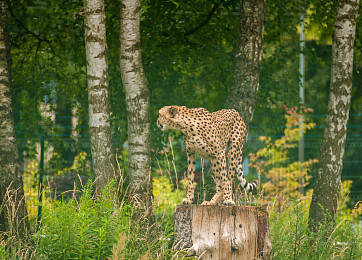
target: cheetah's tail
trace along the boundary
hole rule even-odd
[[[244,186],[242,183],[242,180],[241,183],[242,188],[244,188],[247,192],[251,192],[253,191],[257,188],[258,184],[258,180],[254,180],[249,183],[247,182],[245,178],[243,178],[244,182]]]
[[[243,174],[242,167],[240,163],[237,168],[237,177],[240,181],[242,189],[243,187],[248,193],[249,191],[251,192],[256,189],[258,185],[258,181],[257,179],[252,181],[249,183],[248,183]]]

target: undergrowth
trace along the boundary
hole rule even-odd
[[[130,259],[171,259],[178,258],[179,253],[173,249],[173,231],[172,220],[169,215],[160,214],[156,217],[150,217],[147,210],[137,207],[124,199],[128,196],[120,196],[119,186],[112,182],[108,185],[95,197],[93,186],[90,182],[79,190],[75,189],[73,198],[66,200],[53,200],[43,207],[41,226],[38,231],[24,239],[18,239],[16,234],[0,233],[0,259]],[[81,196],[77,200],[76,192],[82,192]]]
[[[351,259],[362,259],[362,235],[360,227],[357,226],[355,221],[350,220],[339,212],[336,217],[337,221],[334,223],[324,223],[319,228],[318,232],[314,233],[309,230],[308,225],[309,206],[310,204],[309,198],[304,198],[297,201],[283,201],[281,205],[273,204],[269,212],[270,234],[273,248],[272,259]]]
[[[126,196],[120,195],[119,187],[112,181],[96,198],[91,182],[80,189],[82,196],[76,196],[77,191],[75,188],[73,199],[64,200],[52,200],[43,206],[43,217],[39,231],[23,239],[18,239],[15,232],[0,233],[0,259],[112,259],[116,260],[125,259],[182,259],[184,252],[175,251],[173,241],[173,229],[172,218],[170,214],[162,214],[162,204],[164,212],[168,212],[173,206],[169,203],[165,204],[159,203],[158,213],[151,218],[145,211],[136,207],[126,200]],[[341,192],[341,199],[335,223],[325,223],[316,234],[308,230],[308,212],[311,196],[311,192],[304,197],[297,199],[282,199],[276,200],[268,207],[269,215],[270,235],[273,247],[272,259],[362,259],[362,237],[360,228],[355,225],[362,208],[358,207],[351,211],[346,209],[348,188],[350,182],[342,186],[347,189]],[[171,190],[171,186],[167,185],[160,188]]]

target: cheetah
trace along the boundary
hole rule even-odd
[[[236,205],[232,198],[232,186],[235,170],[242,187],[247,191],[253,191],[257,186],[257,179],[249,183],[245,180],[242,169],[242,149],[243,143],[246,133],[246,127],[244,121],[237,111],[233,109],[224,109],[211,113],[203,108],[188,108],[184,106],[165,106],[159,110],[159,117],[157,121],[158,127],[163,131],[173,129],[181,131],[184,135],[184,142],[187,154],[188,164],[187,176],[188,182],[186,198],[182,200],[182,204],[192,204],[194,197],[194,188],[193,184],[196,165],[195,160],[195,152],[201,157],[211,162],[216,184],[216,193],[210,201],[204,201],[201,205],[214,205],[223,199],[223,204],[231,206]],[[227,153],[228,162],[226,162],[226,155]]]

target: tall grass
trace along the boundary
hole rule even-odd
[[[52,200],[44,206],[40,230],[23,239],[19,239],[15,234],[7,233],[0,233],[0,259],[129,259],[170,259],[177,258],[178,253],[173,248],[173,228],[171,215],[161,214],[151,220],[147,211],[135,206],[126,199],[133,196],[121,194],[120,184],[116,185],[115,182],[110,182],[95,198],[94,185],[90,183],[73,191],[73,198],[66,200]],[[76,195],[81,192],[81,196]]]
[[[79,202],[75,198],[67,201],[53,201],[45,210],[40,231],[34,235],[36,243],[36,251],[35,258],[40,259],[137,259],[143,258],[171,259],[173,254],[172,245],[172,222],[170,218],[163,216],[151,220],[147,211],[133,206],[130,202],[125,200],[126,196],[119,197],[119,191],[113,181],[112,182],[105,187],[96,199],[93,194],[93,187],[90,183],[84,187]]]
[[[276,202],[269,208],[270,220],[270,234],[273,246],[272,259],[354,259],[362,259],[362,231],[360,227],[356,225],[356,221],[351,220],[349,215],[345,215],[341,210],[336,214],[336,222],[332,223],[328,222],[323,223],[319,228],[318,232],[311,232],[308,227],[308,220],[310,200],[310,195],[296,201],[291,201],[287,199]]]
[[[40,230],[34,235],[37,246],[37,257],[48,259],[105,259],[111,255],[113,246],[122,232],[126,229],[129,219],[127,215],[128,207],[119,204],[116,186],[113,181],[102,190],[96,200],[93,196],[93,189],[92,183],[88,183],[82,190],[82,195],[79,201],[74,198],[69,200],[59,201],[55,200],[50,204],[44,207],[43,217]]]

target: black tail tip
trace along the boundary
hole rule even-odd
[[[255,180],[251,181],[248,185],[248,189],[247,191],[251,192],[255,190],[257,188],[258,184],[258,180]]]

